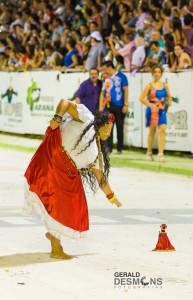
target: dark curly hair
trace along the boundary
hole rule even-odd
[[[96,111],[94,114],[94,120],[89,123],[80,136],[77,141],[72,150],[75,150],[83,138],[85,134],[89,131],[91,127],[95,127],[95,133],[84,149],[83,149],[76,155],[80,154],[86,150],[96,139],[98,135],[99,128],[109,122],[109,112],[105,111],[104,112]],[[103,176],[99,185],[101,187],[106,183],[109,175],[110,168],[110,164],[109,160],[108,153],[107,141],[104,141],[100,140],[101,149],[103,160]],[[89,184],[91,189],[95,194],[96,190],[97,192],[98,186],[96,178],[92,172],[81,173],[83,180],[83,182],[85,182]]]

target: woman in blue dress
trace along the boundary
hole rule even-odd
[[[172,105],[172,98],[167,84],[160,81],[163,73],[162,67],[158,66],[153,66],[152,71],[153,81],[146,85],[140,97],[141,103],[147,106],[146,113],[146,127],[149,127],[148,141],[147,158],[149,161],[153,161],[154,159],[152,155],[152,146],[157,126],[158,128],[158,161],[165,162],[166,160],[164,156],[164,151],[166,131],[167,119],[165,107],[166,96],[167,97],[168,105]]]
[[[66,43],[66,47],[68,51],[64,58],[64,67],[69,68],[73,68],[78,65],[78,60],[77,51],[75,47],[76,43],[77,42],[72,39],[68,39]]]

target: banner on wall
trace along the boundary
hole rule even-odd
[[[24,105],[22,93],[22,78],[21,73],[17,73],[17,77],[15,73],[10,73],[2,72],[0,76],[1,80],[0,87],[0,130],[3,131],[18,133],[24,133],[25,120],[24,115]]]
[[[84,77],[82,73],[70,73],[48,72],[31,72],[31,76],[27,78],[27,105],[26,106],[25,117],[29,120],[26,124],[25,129],[27,133],[44,134],[45,130],[49,124],[50,119],[52,118],[55,112],[56,107],[61,99],[74,99],[74,95],[78,88]]]
[[[39,134],[44,134],[50,120],[53,116],[57,105],[61,99],[70,99],[74,98],[74,95],[84,78],[88,77],[88,74],[78,73],[62,73],[55,71],[47,72],[35,71],[33,72],[21,72],[9,73],[3,72],[1,73],[0,102],[0,116],[1,120],[0,125],[0,130],[8,132],[18,133]]]
[[[12,73],[0,72],[1,83],[0,84],[0,131],[19,133],[44,134],[45,130],[49,124],[50,119],[52,118],[59,100],[63,98],[70,99],[75,99],[75,94],[82,82],[88,78],[88,73],[63,73],[56,71],[35,71],[31,72],[18,72]],[[179,98],[179,103],[175,103],[170,107],[167,115],[168,121],[166,140],[166,150],[189,151],[193,152],[193,108],[192,104],[193,92],[193,72],[182,72],[180,73],[165,73],[163,76],[163,81],[167,80],[172,96]],[[147,147],[147,140],[148,130],[145,126],[145,107],[140,104],[139,98],[144,86],[152,80],[151,74],[147,73],[143,74],[138,73],[133,77],[129,74],[127,74],[129,82],[129,100],[130,104],[129,111],[125,119],[125,124],[124,128],[125,136],[124,144],[136,147]],[[157,140],[155,138],[154,147],[157,148]]]

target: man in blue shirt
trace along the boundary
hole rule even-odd
[[[125,115],[128,111],[128,99],[129,95],[128,80],[126,76],[122,73],[116,71],[112,62],[107,60],[103,65],[103,70],[108,76],[104,81],[100,98],[99,110],[103,110],[106,109],[115,115],[115,120],[117,132],[117,137],[118,141],[117,146],[117,153],[121,154],[123,149],[124,133],[124,121]],[[113,129],[111,135],[108,140],[109,146],[109,152],[112,152],[113,148]]]

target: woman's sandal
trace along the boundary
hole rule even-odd
[[[158,156],[158,162],[166,162],[166,159],[163,153],[159,153]]]
[[[153,152],[148,152],[147,155],[147,160],[150,161],[154,161],[154,159],[152,153]]]

